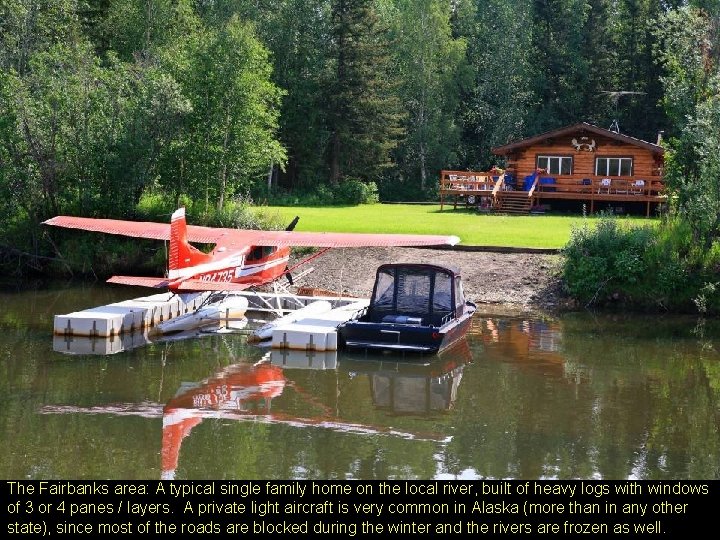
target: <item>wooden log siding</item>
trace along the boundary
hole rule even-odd
[[[540,155],[573,157],[573,169],[570,178],[589,178],[595,175],[595,168],[596,158],[603,157],[611,158],[616,157],[633,158],[633,176],[640,178],[659,177],[654,157],[650,151],[613,141],[608,144],[604,144],[596,140],[598,146],[596,150],[591,152],[586,150],[577,151],[571,146],[568,138],[567,144],[537,145],[530,146],[514,159],[510,159],[514,164],[508,167],[508,173],[513,169],[517,172],[518,179],[522,179],[533,172],[537,166],[537,158]],[[547,176],[557,176],[548,174]]]

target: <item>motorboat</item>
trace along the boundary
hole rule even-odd
[[[378,269],[369,306],[357,317],[338,326],[339,345],[349,350],[359,349],[430,354],[439,354],[465,335],[470,326],[472,317],[477,308],[476,304],[465,299],[459,269],[451,266],[420,263],[394,263],[381,265]]]

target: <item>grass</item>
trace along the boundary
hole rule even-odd
[[[592,225],[599,220],[599,216],[588,217],[565,215],[531,215],[525,216],[481,215],[472,210],[446,208],[441,213],[439,205],[377,204],[337,207],[262,207],[265,211],[278,213],[287,224],[296,216],[300,216],[296,231],[428,234],[457,235],[464,245],[546,248],[562,248],[568,242],[572,228],[585,223]],[[625,217],[621,221],[640,226],[658,221],[641,217]]]

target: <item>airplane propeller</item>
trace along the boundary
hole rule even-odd
[[[285,230],[287,231],[291,231],[294,230],[294,229],[297,224],[299,220],[299,216],[296,216],[286,228]]]

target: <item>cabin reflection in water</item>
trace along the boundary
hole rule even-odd
[[[567,366],[567,360],[561,351],[562,335],[562,326],[558,321],[518,316],[486,315],[475,317],[470,332],[474,339],[483,345],[483,359],[521,365],[525,369],[529,369],[563,377],[571,366]]]

